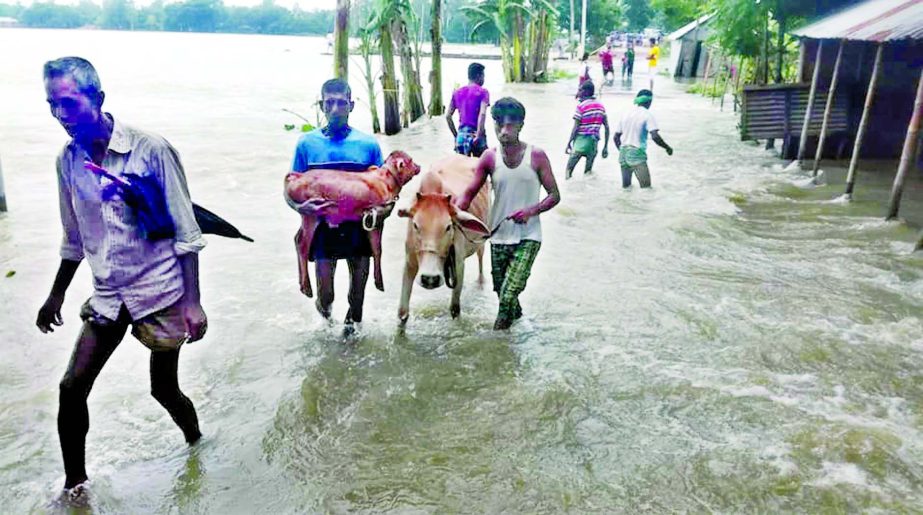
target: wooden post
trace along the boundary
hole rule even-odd
[[[4,187],[2,168],[2,164],[0,164],[0,212],[7,212],[7,206]]]
[[[714,75],[713,86],[713,91],[717,91],[717,85],[722,69],[723,65],[726,60],[722,54],[718,61],[718,69]],[[716,97],[712,96],[711,98],[712,102],[712,105],[714,105]]]
[[[731,77],[730,66],[728,68],[728,72],[725,79],[723,87],[722,92],[720,103],[720,108],[719,110],[723,112],[723,107],[726,93],[729,82]],[[732,59],[730,58],[727,60],[729,61]],[[739,75],[739,70],[737,72]]]
[[[734,98],[734,111],[736,114],[739,99],[740,91],[740,86],[741,78],[744,73],[744,68],[747,62],[742,55],[739,61],[739,65],[737,71],[737,76],[735,79],[735,87],[733,96]]]
[[[799,164],[803,162],[806,153],[808,132],[812,109],[814,103],[821,65],[823,44],[823,40],[818,40],[818,44],[812,77],[812,81],[810,89],[803,122],[797,157]]]
[[[702,91],[703,96],[707,95],[707,86],[709,77],[710,67],[712,59],[712,54],[705,46],[706,52],[706,59],[705,70],[703,80],[703,93]]]
[[[861,148],[867,128],[870,116],[870,112],[875,93],[879,72],[881,65],[884,44],[879,43],[877,48],[871,77],[869,83],[864,106],[849,166],[845,193],[848,199],[852,196],[855,183],[857,167]]]
[[[818,173],[819,167],[822,157],[823,148],[825,140],[835,96],[838,79],[838,75],[846,40],[841,40],[839,44],[832,77],[828,92],[824,115],[813,167],[812,176],[816,177]]]
[[[918,144],[918,135],[923,109],[923,70],[921,70],[921,77],[918,84],[913,111],[906,135],[899,166],[892,188],[889,208],[887,219],[891,220],[897,217],[904,184],[907,175],[909,171],[913,166],[913,159],[916,153],[916,148]]]
[[[923,250],[923,231],[921,231],[919,237],[918,241],[915,247],[914,251],[918,251]]]
[[[337,0],[337,7],[334,31],[334,77],[348,81],[348,70],[349,50],[348,46],[349,30],[349,0]]]

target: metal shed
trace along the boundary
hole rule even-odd
[[[667,36],[671,45],[669,69],[673,72],[673,77],[704,77],[706,63],[709,56],[705,43],[711,32],[709,28],[713,15],[709,14],[695,20]]]

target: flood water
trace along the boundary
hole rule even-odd
[[[87,461],[97,513],[418,513],[913,512],[923,503],[923,255],[910,253],[923,217],[923,189],[918,171],[910,178],[902,212],[911,222],[882,221],[893,167],[860,175],[853,203],[839,202],[843,177],[832,167],[819,187],[756,145],[739,141],[732,115],[658,77],[652,110],[675,154],[650,150],[654,189],[621,191],[615,157],[597,160],[596,175],[563,182],[564,148],[572,123],[574,80],[545,85],[503,85],[498,60],[486,63],[491,96],[514,95],[528,107],[523,139],[547,149],[562,189],[563,203],[543,216],[544,242],[522,301],[526,315],[508,334],[491,331],[497,303],[489,283],[477,284],[476,260],[469,261],[460,320],[449,318],[449,291],[414,289],[407,331],[396,331],[405,220],[389,219],[384,238],[385,293],[369,287],[361,337],[344,345],[338,324],[328,328],[298,290],[292,237],[299,219],[282,201],[281,188],[298,135],[282,128],[298,121],[283,108],[314,116],[310,106],[332,66],[321,38],[0,29],[0,147],[10,212],[0,218],[0,505],[6,513],[43,512],[64,481],[56,431],[57,386],[78,331],[78,307],[91,293],[89,269],[84,264],[66,296],[63,327],[45,336],[33,324],[57,270],[60,229],[53,158],[67,138],[45,107],[40,65],[65,54],[86,56],[100,69],[108,109],[123,120],[166,136],[182,154],[193,199],[231,220],[256,243],[211,237],[201,257],[203,304],[211,322],[207,337],[183,349],[179,381],[197,407],[205,439],[192,450],[148,390],[148,352],[129,336],[111,359],[91,394]],[[425,167],[452,149],[445,121],[437,117],[380,141],[384,151],[403,149]],[[647,77],[639,73],[634,87],[607,89],[601,97],[614,120]],[[464,83],[467,60],[447,60],[445,84]],[[334,319],[345,316],[346,266],[338,272]],[[360,101],[352,120],[357,128],[370,130],[368,111]],[[367,98],[353,69],[356,97]],[[403,203],[417,187],[417,179],[404,188]]]

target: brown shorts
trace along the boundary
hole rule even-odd
[[[178,349],[189,338],[182,310],[178,302],[168,307],[145,316],[137,320],[132,320],[127,308],[123,305],[116,320],[112,320],[96,312],[90,305],[89,299],[81,306],[80,317],[83,321],[104,327],[111,327],[119,325],[132,326],[132,335],[152,351],[169,351]]]

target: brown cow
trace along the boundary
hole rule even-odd
[[[484,243],[490,231],[481,220],[486,220],[489,214],[489,190],[486,184],[471,203],[468,212],[459,210],[452,204],[452,198],[461,196],[471,182],[478,159],[456,154],[437,163],[422,178],[420,189],[412,206],[398,211],[398,216],[410,218],[406,240],[406,258],[399,314],[401,325],[405,324],[409,316],[409,303],[413,282],[419,271],[421,287],[433,289],[442,285],[443,281],[453,289],[450,311],[452,318],[458,317],[460,313],[460,299],[464,276],[464,259],[477,252],[479,262],[479,280],[483,283],[483,263]]]
[[[380,207],[396,199],[401,187],[420,172],[420,167],[403,151],[393,151],[381,167],[371,167],[365,172],[352,172],[339,170],[315,169],[303,173],[293,172],[285,177],[285,193],[295,202],[300,204],[310,199],[327,199],[336,204],[322,211],[322,216],[332,228],[345,221],[362,221],[371,208]],[[308,269],[309,253],[318,221],[316,216],[302,215],[302,226],[295,239],[301,292],[310,298],[313,294]],[[374,278],[376,289],[384,290],[381,268],[381,236],[382,224],[376,220],[371,220],[368,229],[374,264]]]

